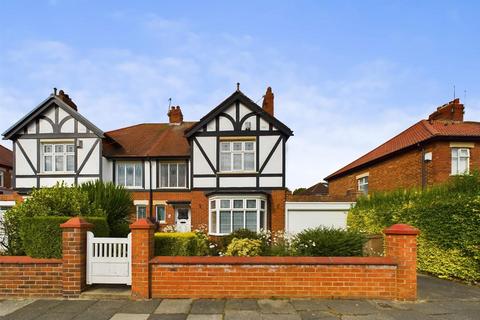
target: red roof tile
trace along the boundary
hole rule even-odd
[[[13,152],[10,150],[0,145],[0,166],[3,166],[12,168],[13,166]]]
[[[361,166],[370,163],[394,153],[415,145],[418,143],[437,137],[480,137],[480,122],[466,122],[444,121],[435,121],[421,120],[393,138],[344,167],[325,178],[325,181],[348,172]]]
[[[190,155],[190,147],[188,141],[184,135],[185,131],[197,122],[184,122],[179,125],[174,125],[166,123],[161,123],[141,124],[104,133],[106,137],[103,141],[103,154],[108,157],[150,157],[177,156],[181,157]]]

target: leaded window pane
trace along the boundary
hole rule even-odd
[[[247,208],[256,208],[256,200],[247,200]]]
[[[220,211],[220,233],[230,233],[231,231],[231,211]]]
[[[210,232],[215,233],[217,232],[217,218],[216,211],[212,211],[210,214],[211,219],[210,222],[211,224],[210,229],[211,227]]]
[[[66,157],[67,163],[67,171],[74,171],[74,155],[67,155],[67,159]]]
[[[119,185],[125,186],[125,164],[121,163],[119,163],[117,167],[117,180]]]
[[[63,148],[64,146],[60,144],[56,144],[58,145],[55,145],[55,151],[56,153],[60,153],[63,152]]]
[[[186,173],[186,164],[182,163],[178,164],[178,187],[185,187],[186,185],[186,178],[187,180]]]
[[[44,159],[44,171],[48,171],[48,172],[52,171],[52,156],[45,156]]]
[[[177,166],[174,164],[170,164],[169,169],[169,187],[173,187],[174,188],[178,186],[177,181]]]
[[[133,186],[134,184],[134,167],[130,165],[127,164],[126,167],[126,181],[125,185],[128,186]]]
[[[229,153],[221,153],[220,158],[220,170],[223,171],[230,171],[231,169],[231,154]]]
[[[234,200],[234,208],[243,208],[243,200]]]
[[[136,163],[135,166],[135,186],[140,187],[143,185],[143,163]]]
[[[64,157],[62,156],[55,156],[55,171],[64,171]]]
[[[233,211],[233,231],[244,228],[244,212],[242,211]]]
[[[220,200],[220,208],[230,208],[230,200]]]
[[[246,211],[245,214],[245,221],[246,219],[245,227],[250,230],[253,231],[257,231],[257,211]]]
[[[250,171],[254,170],[254,153],[245,153],[244,156],[244,169]]]
[[[233,169],[236,170],[242,170],[242,154],[233,154]]]
[[[168,164],[162,163],[160,166],[160,186],[163,188],[167,188],[168,186]]]

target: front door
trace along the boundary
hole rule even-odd
[[[191,230],[191,212],[190,208],[186,207],[176,207],[175,210],[176,224],[176,228],[178,232],[190,232]]]

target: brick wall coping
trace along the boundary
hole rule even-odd
[[[27,256],[0,256],[0,264],[62,264],[62,260],[60,259],[50,259],[38,258],[34,258]]]
[[[418,229],[411,226],[407,224],[395,224],[383,230],[384,234],[391,235],[417,235],[421,232]]]
[[[60,225],[61,228],[75,228],[88,229],[93,228],[93,224],[87,222],[87,221],[80,217],[75,217],[71,218],[67,221],[65,223],[61,224]]]
[[[397,265],[397,263],[394,259],[387,257],[269,257],[231,257],[201,256],[190,257],[182,256],[157,256],[150,260],[150,264],[176,264],[199,265]]]

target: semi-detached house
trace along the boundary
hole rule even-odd
[[[111,181],[132,191],[135,209],[132,215],[138,218],[151,217],[164,226],[173,225],[184,231],[208,225],[209,233],[215,235],[227,234],[238,228],[283,230],[285,226],[285,203],[286,197],[285,176],[286,142],[293,134],[291,130],[274,116],[274,97],[272,90],[268,88],[261,108],[238,89],[198,121],[192,122],[184,121],[182,111],[178,106],[170,107],[168,114],[169,122],[140,124],[107,132],[101,130],[80,114],[77,106],[64,91],[55,92],[5,132],[3,138],[12,140],[14,157],[13,188],[26,196],[33,188],[50,187],[61,181],[73,185],[97,179]]]

